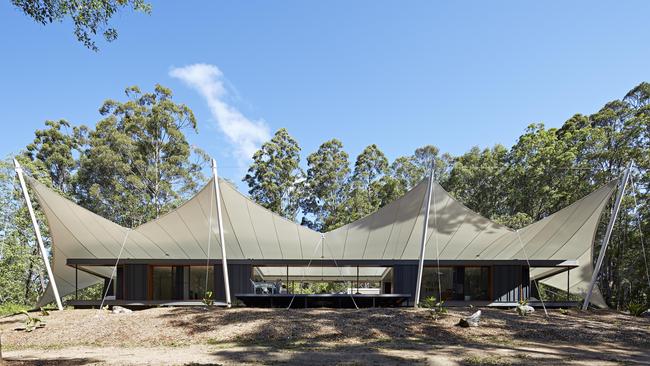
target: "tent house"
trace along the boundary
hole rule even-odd
[[[56,283],[60,296],[73,295],[79,290],[98,283],[106,283],[103,304],[142,305],[199,303],[210,290],[218,303],[226,303],[229,297],[249,305],[284,306],[290,303],[301,306],[323,305],[322,299],[311,299],[308,295],[293,296],[306,281],[345,282],[344,297],[329,293],[341,307],[354,298],[356,305],[383,306],[410,305],[428,296],[445,299],[448,304],[512,305],[520,300],[536,297],[536,282],[551,286],[563,294],[585,295],[593,275],[594,239],[602,213],[618,182],[612,181],[558,212],[517,231],[483,217],[462,205],[433,180],[424,180],[400,198],[366,217],[326,233],[320,233],[285,219],[253,202],[215,174],[203,189],[179,207],[159,218],[131,229],[120,226],[71,202],[32,178],[25,177],[47,220],[52,241],[52,266],[53,280],[37,306],[53,302],[56,296],[52,284]],[[376,284],[374,293],[363,293],[359,282]],[[98,306],[98,301],[70,300],[76,306]],[[590,301],[597,305],[605,305],[596,287]],[[260,287],[272,282],[283,282],[272,291]]]

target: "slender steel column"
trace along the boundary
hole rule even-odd
[[[78,265],[75,265],[75,300],[78,300]]]
[[[216,197],[216,201],[218,220],[219,233],[222,255],[222,262],[224,283],[226,300],[226,304],[229,309],[231,306],[231,299],[229,283],[229,279],[227,263],[226,248],[224,236],[224,232],[222,218],[221,203],[216,160],[212,159],[212,170],[214,178],[214,182]]]
[[[616,219],[619,212],[625,189],[631,172],[632,162],[630,162],[619,185],[619,187],[615,203],[601,247],[600,251],[585,298],[582,306],[582,310],[587,310],[594,287],[598,277],[611,236]]]
[[[570,300],[570,267],[567,271],[567,302],[571,301]]]
[[[357,266],[356,271],[356,279],[357,289],[356,293],[359,293],[359,266]]]
[[[429,176],[427,197],[426,200],[427,204],[426,205],[425,217],[423,227],[421,244],[420,249],[420,255],[419,259],[418,270],[414,303],[414,307],[418,307],[421,290],[421,286],[425,254],[425,250],[428,233],[428,225],[430,213],[431,199],[432,192],[433,186],[433,169],[431,169]]]
[[[14,160],[15,170],[18,176],[25,201],[29,212],[39,247],[48,275],[49,280],[55,297],[58,309],[63,310],[62,304],[58,289],[50,264],[43,242],[40,229],[35,215],[29,195],[23,175],[23,171],[21,166],[15,158]]]

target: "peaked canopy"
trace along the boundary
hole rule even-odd
[[[427,182],[423,181],[402,197],[366,217],[332,231],[322,234],[283,218],[253,202],[225,181],[219,179],[225,244],[228,259],[310,259],[321,258],[362,260],[366,259],[417,260],[426,209]],[[190,200],[160,218],[129,230],[71,202],[29,176],[27,180],[32,188],[48,222],[52,242],[54,274],[61,296],[75,291],[75,270],[66,264],[67,258],[184,259],[221,259],[217,220],[214,178]],[[571,292],[580,294],[585,291],[592,274],[593,242],[600,216],[616,185],[613,181],[564,209],[524,228],[518,232],[483,217],[458,202],[437,183],[433,184],[426,255],[426,259],[436,259],[436,242],[439,259],[544,259],[577,260],[580,267],[571,271]],[[544,278],[542,282],[558,288],[565,288],[566,276],[552,276],[552,269],[535,269],[530,273],[536,278]],[[84,288],[99,282],[100,278],[84,272],[78,272],[78,287]],[[94,267],[85,269],[106,277],[112,276],[112,268]],[[49,288],[39,302],[39,306],[53,301],[52,292]],[[602,297],[596,292],[592,302],[603,305]]]

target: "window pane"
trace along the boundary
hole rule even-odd
[[[464,291],[465,299],[466,301],[475,300],[489,300],[489,267],[465,267]]]
[[[199,300],[204,298],[207,291],[213,291],[213,300],[214,298],[214,285],[213,287],[214,275],[213,266],[190,266],[190,276],[189,280],[190,284],[189,289],[189,299],[194,300]],[[207,271],[207,288],[206,285],[206,269]]]
[[[421,294],[420,298],[421,300],[431,296],[435,297],[438,301],[441,299],[446,301],[453,299],[454,292],[453,279],[453,268],[449,267],[440,267],[440,269],[429,267],[425,267],[423,271]],[[438,286],[439,282],[441,287],[440,292]]]
[[[163,267],[157,266],[153,268],[153,300],[172,300],[172,267]]]

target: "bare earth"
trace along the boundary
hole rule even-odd
[[[354,310],[315,309],[299,310],[267,309],[246,309],[157,308],[126,314],[112,314],[107,311],[91,310],[67,310],[42,317],[48,325],[31,333],[15,330],[23,325],[24,315],[0,319],[2,353],[7,365],[188,365],[292,364],[299,365],[395,365],[400,364],[433,365],[591,365],[650,364],[650,318],[636,318],[610,311],[582,312],[572,310],[566,315],[558,311],[549,311],[548,319],[541,310],[528,317],[519,317],[511,310],[484,309],[480,328],[462,328],[454,326],[460,317],[469,315],[470,309],[452,309],[447,316],[435,321],[428,310],[406,309],[376,309]]]

